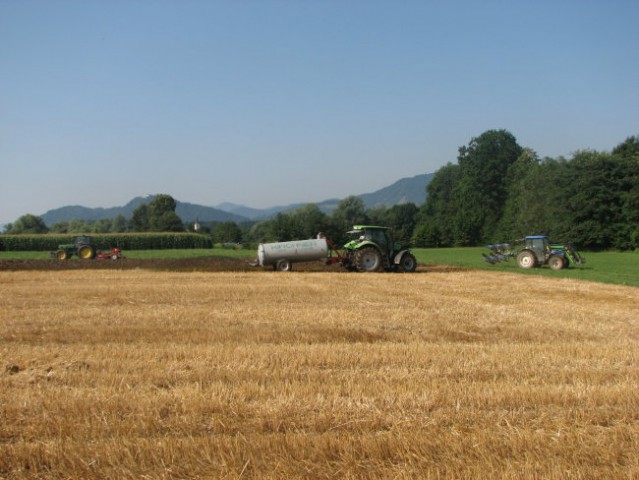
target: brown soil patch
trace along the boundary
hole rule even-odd
[[[98,269],[115,270],[123,270],[140,269],[158,271],[226,272],[257,271],[271,271],[271,269],[251,266],[249,260],[218,257],[200,257],[185,259],[130,259],[126,258],[118,260],[88,260],[73,259],[65,261],[50,259],[24,260],[16,259],[8,259],[0,260],[0,271],[18,271],[27,270],[52,271]],[[308,262],[304,263],[294,263],[293,271],[324,272],[347,272],[338,265],[327,266],[319,262]],[[466,270],[461,267],[438,265],[420,265],[416,272],[424,272],[424,271],[444,273]]]
[[[59,261],[51,259],[37,260],[0,260],[0,270],[14,271],[29,270],[39,270],[52,271],[97,269],[120,270],[142,269],[164,271],[245,271],[253,269],[246,261],[237,259],[209,257],[186,259],[138,259],[102,260],[83,260],[75,259],[64,261]]]

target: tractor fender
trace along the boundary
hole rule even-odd
[[[399,264],[404,254],[410,251],[410,249],[404,249],[400,251],[394,256],[394,258],[393,263],[397,265],[398,264]]]

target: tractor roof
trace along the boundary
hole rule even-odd
[[[547,236],[543,235],[533,235],[525,237],[527,239],[541,239],[548,238]]]

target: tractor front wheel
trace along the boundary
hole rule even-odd
[[[376,272],[381,268],[382,260],[380,252],[374,247],[370,246],[368,247],[364,247],[357,251],[355,257],[355,264],[358,271],[363,272]]]
[[[565,265],[564,260],[561,256],[555,255],[553,255],[549,258],[548,263],[549,267],[553,270],[561,270]]]
[[[517,257],[517,261],[518,265],[522,268],[529,269],[533,268],[537,266],[537,261],[534,252],[528,250],[524,250],[519,253]]]
[[[412,273],[416,270],[417,264],[416,258],[413,254],[409,253],[405,253],[402,257],[399,265],[402,272],[408,273]]]
[[[56,252],[55,257],[58,260],[67,260],[71,257],[70,256],[66,250],[62,249],[61,249]]]

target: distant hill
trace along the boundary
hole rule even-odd
[[[426,188],[435,174],[429,173],[401,179],[390,185],[374,192],[358,195],[364,202],[367,209],[380,206],[391,206],[405,203],[424,204],[426,197]],[[214,207],[218,209],[254,220],[269,219],[278,213],[292,210],[304,206],[304,202],[285,206],[278,206],[265,209],[256,209],[232,203],[222,203]],[[331,199],[315,203],[318,208],[326,213],[331,213],[337,206],[341,199]]]
[[[103,208],[90,208],[79,206],[67,206],[51,210],[41,216],[46,225],[50,226],[56,223],[64,221],[70,221],[75,219],[86,220],[98,220],[106,218],[113,218],[121,214],[126,218],[130,218],[134,210],[142,204],[149,204],[156,195],[148,195],[143,197],[136,197],[123,206],[119,207]],[[189,223],[198,220],[203,222],[212,221],[234,221],[238,222],[247,220],[248,218],[230,213],[214,208],[180,201],[176,200],[176,213],[184,222]]]
[[[379,206],[390,206],[407,203],[413,203],[418,205],[424,204],[426,197],[426,187],[433,177],[434,173],[418,175],[413,177],[400,179],[391,185],[371,193],[358,195],[364,202],[367,208],[371,208]]]
[[[92,208],[77,205],[60,207],[46,212],[46,213],[40,216],[48,227],[56,223],[64,221],[69,221],[77,219],[88,221],[92,220],[95,221],[106,218],[113,218],[120,214],[124,215],[128,219],[134,210],[143,203],[147,203],[151,201],[153,197],[149,196],[147,197],[136,197],[123,206],[119,207],[103,208],[102,207]]]
[[[223,203],[213,207],[204,206],[176,200],[176,213],[186,224],[198,220],[202,222],[220,222],[229,221],[240,222],[250,220],[262,220],[271,218],[281,212],[286,212],[307,205],[302,203],[258,209],[232,203]],[[359,195],[367,208],[382,206],[391,206],[404,203],[414,203],[420,206],[425,200],[427,186],[434,174],[425,174],[401,179],[389,186],[373,192]],[[113,218],[121,214],[126,218],[130,218],[134,210],[142,204],[148,204],[154,199],[154,194],[132,198],[125,206],[105,208],[90,208],[78,205],[61,207],[46,212],[41,217],[47,226],[60,222],[77,219],[84,220],[98,220],[108,218]],[[338,205],[340,199],[330,199],[315,203],[324,213],[331,213]]]
[[[214,221],[219,222],[233,221],[236,222],[246,221],[248,219],[243,216],[227,212],[214,207],[210,207],[184,202],[177,201],[176,213],[184,222],[189,223],[198,220],[204,222]]]
[[[293,204],[285,206],[278,206],[262,209],[253,208],[243,205],[226,202],[215,206],[217,209],[249,219],[254,220],[268,218],[274,216],[278,213],[297,208],[304,205],[302,204]]]
[[[262,220],[271,218],[279,213],[283,213],[300,208],[308,203],[298,203],[282,206],[278,206],[262,209],[258,209],[226,202],[215,206],[215,208],[237,215],[244,217],[250,220]],[[340,200],[338,199],[330,199],[315,203],[318,208],[326,213],[332,212],[338,204]]]

